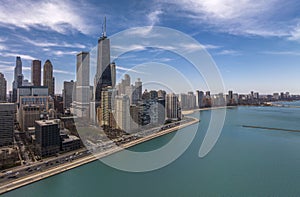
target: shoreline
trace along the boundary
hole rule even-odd
[[[200,108],[188,110],[183,110],[182,113],[184,115],[189,115],[199,111],[203,111],[214,110],[221,109],[234,108],[239,107],[238,105],[236,106],[226,106],[214,107]]]
[[[200,120],[196,118],[190,117],[190,118],[194,119],[190,121],[190,122],[182,124],[179,125],[168,129],[157,132],[139,139],[129,142],[118,147],[113,148],[94,155],[93,154],[73,161],[71,163],[67,163],[50,169],[46,171],[39,172],[31,175],[20,178],[8,183],[1,186],[0,187],[0,194],[6,193],[19,188],[41,180],[50,177],[64,172],[86,164],[90,163],[99,159],[105,157],[123,150],[124,149],[131,147],[156,138],[173,132],[188,126],[198,123]]]

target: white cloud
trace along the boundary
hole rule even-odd
[[[6,46],[2,44],[0,44],[0,50],[6,50]]]
[[[25,71],[31,71],[31,67],[23,66],[22,65],[22,70]]]
[[[0,64],[0,70],[1,72],[5,72],[5,73],[9,72],[9,73],[14,71],[14,66],[5,66]]]
[[[147,17],[151,26],[155,25],[156,24],[160,21],[159,16],[160,15],[163,13],[161,10],[156,10],[152,12],[150,12],[147,16]]]
[[[60,42],[62,43],[54,42],[45,42],[38,40],[32,40],[28,38],[23,36],[19,36],[22,40],[22,41],[26,42],[35,46],[42,47],[56,47],[73,48],[81,48],[81,49],[85,48],[85,46],[79,43],[74,43]]]
[[[124,71],[127,72],[132,72],[141,74],[145,74],[143,72],[135,70],[131,68],[128,68],[117,65],[116,68],[118,70]]]
[[[265,51],[261,52],[262,54],[277,55],[287,55],[296,56],[300,56],[300,51]]]
[[[4,42],[8,39],[7,38],[3,37],[0,37],[0,42]]]
[[[147,48],[143,45],[112,45],[111,48],[111,50],[122,51],[129,51],[140,50],[144,50]]]
[[[272,20],[274,16],[278,16],[278,5],[284,4],[278,0],[255,1],[249,0],[236,1],[234,0],[175,0],[172,3],[166,0],[159,0],[160,2],[170,4],[167,8],[171,12],[177,11],[175,15],[182,15],[189,18],[194,24],[196,23],[207,24],[207,27],[232,34],[245,35],[274,36],[286,36],[290,34],[287,30],[281,27],[284,25],[274,20]]]
[[[2,52],[4,53],[0,53],[0,56],[7,57],[14,57],[19,56],[23,59],[27,60],[31,60],[38,59],[29,55],[20,54],[16,53],[10,53]]]
[[[15,63],[14,62],[6,61],[0,61],[0,65],[1,64],[11,65]]]
[[[221,46],[209,44],[203,44],[205,45],[201,45],[206,49],[217,49],[223,47]]]
[[[235,50],[223,50],[217,53],[219,55],[240,55],[240,52]]]
[[[61,33],[65,33],[71,30],[76,30],[86,34],[90,32],[91,28],[80,14],[85,15],[84,9],[80,9],[80,7],[76,7],[77,3],[73,1],[67,0],[63,1],[55,0],[41,1],[26,0],[20,1],[8,0],[4,0],[4,2],[2,1],[0,8],[0,23],[4,26],[8,25],[22,28],[29,29],[33,27],[40,28],[49,28],[57,32]]]
[[[75,73],[73,72],[71,72],[63,70],[54,69],[53,72],[59,74],[64,74],[71,75],[75,75]]]
[[[300,41],[300,24],[298,24],[290,33],[290,35],[288,39],[288,40],[295,41]]]
[[[58,50],[54,51],[51,53],[57,56],[73,55],[75,55],[79,52],[77,51],[65,51]]]

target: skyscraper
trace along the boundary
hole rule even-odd
[[[31,66],[31,81],[34,86],[41,86],[41,61],[39,60],[33,60]]]
[[[22,72],[22,64],[21,57],[17,56],[16,59],[16,65],[14,71],[14,79],[12,87],[13,86],[12,98],[12,102],[16,102],[17,100],[17,88],[22,86],[23,77]],[[20,79],[22,76],[22,80],[17,80],[19,79],[18,78]]]
[[[166,115],[168,119],[171,119],[176,120],[181,118],[181,114],[180,109],[178,98],[174,93],[170,93],[172,94],[167,94],[166,97]]]
[[[6,96],[7,92],[7,82],[5,78],[4,79],[4,74],[0,73],[0,103],[2,102],[6,102],[7,100],[7,94]]]
[[[102,31],[102,36],[98,39],[97,58],[97,69],[96,74],[94,80],[94,99],[95,103],[94,104],[96,112],[98,110],[96,109],[100,106],[101,98],[101,91],[106,87],[110,86],[114,88],[116,81],[115,83],[116,77],[116,72],[115,63],[111,63],[110,60],[110,40],[107,38],[106,33],[106,19],[105,17],[103,32]]]
[[[76,94],[74,97],[74,102],[73,100],[71,111],[79,117],[84,117],[89,118],[90,116],[90,112],[89,108],[91,99],[90,88],[89,81],[90,77],[90,56],[89,52],[81,52],[77,54],[76,79],[76,86],[75,90]]]
[[[97,58],[97,72],[95,78],[94,84],[95,90],[95,102],[100,103],[101,98],[101,94],[102,88],[109,86],[112,86],[112,82],[110,58],[110,41],[106,36],[104,31],[102,35],[103,36],[98,39]]]
[[[64,85],[62,95],[63,93],[63,107],[66,108],[70,108],[71,104],[73,100],[73,94],[74,82],[72,79],[69,83],[69,81],[64,81]]]
[[[50,96],[54,96],[54,83],[53,70],[53,66],[50,60],[46,60],[45,65],[44,63],[43,78],[43,85],[48,87],[49,93]]]

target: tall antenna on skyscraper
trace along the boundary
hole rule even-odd
[[[106,37],[106,15],[104,18],[104,29],[103,36]]]

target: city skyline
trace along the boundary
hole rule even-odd
[[[299,69],[296,63],[300,61],[299,32],[297,8],[299,8],[299,3],[295,1],[281,2],[273,1],[258,3],[248,1],[235,5],[229,0],[220,2],[216,1],[206,1],[198,2],[189,0],[171,3],[161,0],[153,3],[143,1],[127,5],[123,2],[97,3],[92,1],[86,2],[82,5],[67,1],[62,2],[55,6],[55,1],[39,4],[32,1],[26,1],[27,6],[31,8],[38,6],[45,8],[53,7],[51,11],[58,13],[52,18],[43,18],[36,20],[30,16],[29,9],[18,3],[11,1],[6,4],[15,4],[15,6],[6,6],[14,10],[2,10],[0,31],[4,33],[0,36],[0,67],[8,82],[7,91],[12,89],[14,61],[17,55],[21,56],[23,63],[23,73],[25,79],[31,79],[30,72],[31,60],[38,59],[44,62],[49,58],[54,66],[53,72],[56,79],[56,93],[60,93],[63,88],[63,81],[75,80],[76,60],[76,54],[81,51],[89,51],[97,44],[96,39],[101,36],[101,23],[106,14],[108,23],[107,30],[108,37],[127,28],[138,26],[164,26],[176,29],[191,36],[204,45],[215,61],[223,77],[226,90],[234,90],[240,93],[247,93],[253,90],[263,94],[275,92],[288,91],[295,94],[299,93],[297,85],[299,83],[297,75]],[[147,59],[151,59],[171,65],[176,68],[182,67],[185,63],[165,53],[161,53],[157,50],[152,50],[153,54],[138,52],[131,53],[116,61],[118,78],[133,65],[139,65]],[[56,8],[64,5],[69,8],[63,12]],[[110,14],[116,11],[120,12],[120,16],[126,16],[122,18]],[[14,23],[15,17],[28,19]],[[179,14],[172,14],[173,9],[179,9]],[[129,12],[133,9],[139,10],[135,14]],[[198,89],[205,89],[204,85],[200,84]],[[278,14],[281,8],[287,11]],[[17,14],[16,9],[25,11]],[[119,10],[120,3],[124,9]],[[100,14],[92,16],[95,12]],[[37,15],[43,14],[37,11]],[[180,91],[186,92],[191,90]]]

